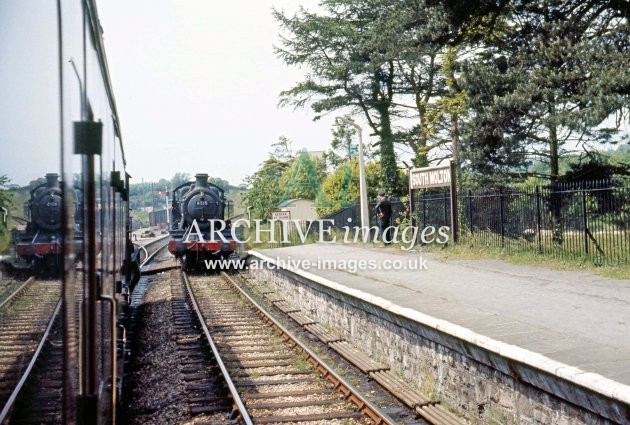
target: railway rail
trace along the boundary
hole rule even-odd
[[[360,351],[353,348],[346,340],[327,329],[299,308],[290,304],[276,291],[266,287],[256,285],[245,271],[239,274],[237,279],[242,280],[242,286],[254,289],[261,294],[264,299],[298,326],[302,328],[338,354],[388,391],[425,421],[431,424],[440,425],[463,425],[463,421],[441,406],[439,401],[427,397],[397,377],[395,373],[390,370],[389,366],[375,361]]]
[[[325,363],[319,356],[296,339],[288,330],[266,313],[264,309],[245,293],[231,277],[224,273],[219,276],[200,276],[190,277],[182,272],[182,279],[191,307],[199,321],[230,395],[232,401],[233,417],[237,415],[243,423],[264,423],[303,422],[319,420],[330,420],[341,423],[362,423],[391,424],[396,423]],[[194,346],[200,343],[196,340],[188,341],[182,340],[182,344]]]
[[[25,283],[24,279],[19,279],[9,275],[4,275],[0,274],[0,310],[2,309],[2,305],[15,293],[15,291]]]
[[[169,236],[167,235],[163,235],[152,240],[143,245],[135,244],[139,247],[139,252],[140,266],[141,268],[149,264],[150,262],[159,252],[167,247]]]
[[[31,277],[12,294],[0,304],[0,408],[0,424],[5,423],[9,417],[16,401],[42,353],[57,319],[61,306],[61,301],[60,297],[61,285],[59,281],[51,280],[37,280]]]

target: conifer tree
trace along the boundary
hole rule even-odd
[[[467,91],[471,116],[465,128],[466,137],[465,156],[480,175],[491,175],[499,172],[503,176],[523,175],[532,161],[541,161],[549,165],[549,179],[553,183],[559,179],[559,161],[562,155],[576,149],[593,150],[601,143],[610,141],[614,130],[599,126],[615,111],[628,106],[628,88],[630,84],[630,36],[626,12],[614,7],[613,2],[593,1],[589,2],[541,0],[537,1],[513,2],[502,17],[505,32],[484,48],[477,57],[471,59],[465,70],[465,87]]]

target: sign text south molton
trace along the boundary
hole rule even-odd
[[[450,186],[451,182],[451,167],[448,165],[443,166],[419,168],[410,169],[410,189],[416,189],[447,186]]]
[[[458,242],[458,225],[456,179],[455,167],[452,160],[448,164],[434,167],[415,168],[409,169],[409,188],[410,214],[413,225],[415,218],[415,212],[416,208],[414,194],[414,190],[423,189],[448,186],[450,189],[450,202],[451,224],[452,238],[454,242]]]

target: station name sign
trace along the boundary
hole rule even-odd
[[[272,214],[272,220],[290,220],[291,218],[290,211],[273,211]]]
[[[415,168],[410,170],[409,181],[410,189],[417,189],[437,187],[450,186],[451,182],[451,169],[450,165],[433,167]]]

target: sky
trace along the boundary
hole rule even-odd
[[[273,53],[273,45],[280,45],[279,28],[271,15],[272,7],[292,13],[301,5],[310,10],[317,10],[318,0],[247,0],[236,3],[205,0],[97,0],[112,83],[119,113],[128,171],[136,183],[170,179],[178,172],[193,174],[203,172],[237,185],[256,171],[272,149],[271,145],[283,135],[293,141],[292,150],[325,150],[330,146],[332,125],[336,116],[345,112],[331,113],[314,123],[311,109],[295,111],[277,107],[279,93],[303,79],[305,71],[284,65]],[[57,116],[51,112],[57,109],[56,36],[55,3],[48,0],[0,0],[0,175],[8,174],[14,184],[25,184],[49,171],[59,169]],[[367,125],[360,115],[355,120],[364,127],[364,139],[367,143]],[[630,124],[624,122],[626,132],[630,131]]]
[[[272,45],[279,44],[279,29],[271,14],[272,7],[295,12],[298,2],[290,0],[223,2],[203,0],[166,0],[146,1],[108,0],[99,2],[99,11],[112,82],[120,117],[129,171],[135,182],[171,178],[177,171],[192,174],[203,172],[226,180],[235,185],[242,183],[245,176],[253,174],[272,149],[270,145],[284,135],[293,141],[293,149],[324,150],[329,147],[334,115],[313,123],[311,110],[278,109],[278,93],[301,79],[303,71],[285,66],[274,54]],[[314,8],[318,1],[300,0],[306,8]]]
[[[39,1],[32,5],[38,7],[27,7],[12,0],[0,0],[0,175],[10,176],[11,183],[22,184],[43,176],[46,172],[59,171],[59,139],[57,107],[58,103],[58,75],[53,67],[57,62],[57,43],[55,37],[56,24],[54,2]]]
[[[271,14],[272,7],[292,13],[301,5],[309,9],[317,9],[318,0],[248,0],[235,3],[204,0],[97,0],[110,74],[120,120],[128,171],[136,182],[170,179],[178,172],[193,174],[203,172],[237,185],[256,171],[272,150],[271,145],[283,135],[293,141],[292,150],[324,150],[329,147],[335,114],[315,122],[311,111],[277,107],[279,93],[302,79],[304,71],[288,67],[274,55],[273,46],[280,44],[279,29]],[[15,184],[25,184],[49,171],[59,171],[57,46],[55,2],[45,0],[1,0],[0,5],[0,163],[0,175],[7,174]]]

